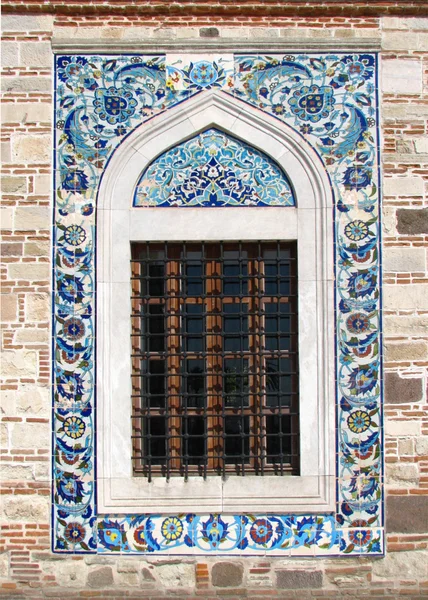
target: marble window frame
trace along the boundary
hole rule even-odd
[[[316,153],[292,128],[222,92],[212,90],[196,96],[137,127],[113,155],[101,182],[98,195],[97,309],[98,475],[98,513],[173,512],[237,512],[241,511],[302,512],[328,512],[335,509],[335,464],[334,335],[333,202],[331,186],[324,167]],[[130,404],[130,245],[130,241],[220,240],[255,239],[297,240],[298,246],[301,475],[290,477],[210,477],[204,481],[201,477],[174,478],[168,482],[163,478],[156,478],[149,484],[146,479],[132,476]],[[297,207],[199,208],[148,208],[132,207],[132,198],[141,173],[160,153],[210,127],[215,127],[253,146],[273,159],[287,175],[294,189]]]

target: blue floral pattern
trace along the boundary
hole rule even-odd
[[[242,55],[188,61],[161,55],[80,56],[66,55],[56,57],[55,172],[53,348],[53,424],[55,441],[53,467],[53,549],[58,552],[157,553],[267,553],[293,556],[382,554],[383,546],[382,408],[381,404],[379,211],[376,55],[364,53],[330,54]],[[96,199],[99,183],[107,162],[122,140],[140,124],[195,94],[216,87],[286,123],[308,141],[323,160],[335,196],[334,219],[336,284],[337,504],[334,513],[298,515],[251,514],[229,515],[207,514],[161,515],[97,515],[95,496],[95,280]],[[215,190],[216,202],[229,202],[221,177],[215,181],[214,170],[225,163],[208,164],[202,190]],[[232,156],[227,164],[247,199],[257,187],[257,177],[241,180]],[[137,202],[147,202],[147,197],[137,196]],[[176,195],[180,187],[176,177],[174,184]],[[232,145],[244,146],[228,136]],[[285,193],[285,204],[293,199]],[[224,161],[224,147],[218,150]],[[283,191],[288,188],[282,176]]]
[[[285,175],[271,159],[243,142],[237,140],[215,129],[211,128],[164,153],[145,169],[137,186],[133,206],[178,206],[182,207],[201,206],[291,206],[295,204],[291,187]]]

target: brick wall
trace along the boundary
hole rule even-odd
[[[107,12],[104,4],[88,3],[87,15],[71,9],[71,3],[62,3],[54,16],[51,3],[5,2],[4,7],[2,63],[2,286],[2,393],[1,414],[2,489],[1,517],[4,524],[0,554],[0,594],[8,598],[110,597],[115,598],[169,597],[174,587],[176,597],[312,597],[428,598],[428,516],[428,440],[426,375],[428,360],[427,190],[428,170],[427,120],[428,116],[428,19],[405,16],[411,6],[413,15],[421,14],[422,2],[396,3],[356,3],[345,17],[337,2],[330,2],[325,10],[309,13],[309,3],[287,3],[280,12],[278,3],[266,2],[265,12],[253,3],[222,3],[216,14],[208,14],[199,2],[178,11],[159,1],[166,10],[153,11],[147,3],[137,2],[132,14],[126,13],[120,1]],[[50,37],[69,36],[124,40],[130,28],[151,39],[214,36],[252,39],[380,38],[382,45],[383,97],[383,227],[386,467],[388,553],[386,559],[300,560],[245,558],[187,558],[112,557],[51,555],[49,545],[50,457],[50,423],[49,328],[51,253],[50,245],[52,84]],[[364,17],[358,16],[357,7],[365,5]]]

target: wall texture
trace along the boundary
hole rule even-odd
[[[50,598],[81,597],[144,598],[172,597],[328,597],[428,598],[428,442],[426,377],[428,360],[427,192],[428,162],[427,124],[428,112],[428,19],[420,18],[422,2],[392,3],[382,12],[374,10],[376,2],[359,14],[362,3],[356,3],[345,17],[336,2],[330,2],[319,18],[319,7],[298,8],[299,3],[257,5],[224,2],[216,13],[202,4],[166,6],[160,2],[157,11],[141,2],[132,13],[124,11],[122,1],[114,4],[88,3],[85,10],[72,10],[70,4],[38,6],[29,2],[4,2],[2,61],[2,276],[2,395],[1,408],[2,492],[1,515],[3,526],[0,560],[0,594],[4,597]],[[313,41],[375,38],[381,42],[383,167],[383,303],[385,390],[385,433],[387,554],[385,558],[288,560],[284,558],[201,558],[62,556],[50,553],[50,323],[51,253],[50,242],[52,161],[52,55],[50,41],[54,34],[56,39],[99,39],[112,46],[137,38],[160,44],[166,40],[207,39],[211,38],[298,42],[305,39]]]

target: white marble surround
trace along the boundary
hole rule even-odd
[[[100,185],[98,201],[97,303],[98,469],[98,513],[161,512],[234,512],[238,511],[312,512],[333,510],[335,496],[334,335],[332,193],[330,184],[320,159],[310,146],[290,127],[223,92],[210,91],[196,96],[139,126],[114,153]],[[208,477],[205,481],[199,477],[165,479],[156,477],[150,484],[145,478],[132,476],[131,447],[130,241],[199,240],[298,240],[299,315],[299,343],[301,475],[297,477]],[[162,208],[132,208],[132,199],[141,171],[160,154],[209,127],[216,127],[255,147],[275,160],[286,173],[294,189],[297,207]]]

